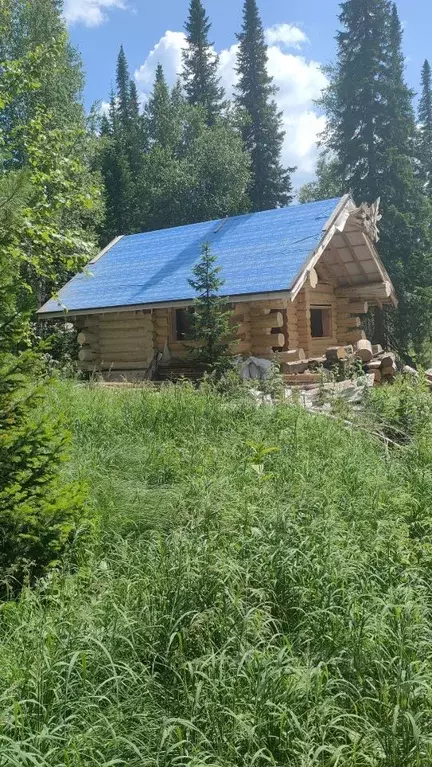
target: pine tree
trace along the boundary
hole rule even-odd
[[[207,243],[202,246],[200,262],[193,269],[193,277],[187,280],[197,295],[194,304],[194,311],[191,317],[191,323],[189,339],[199,342],[198,348],[191,350],[196,360],[203,363],[211,372],[224,373],[232,365],[232,355],[230,351],[230,345],[235,340],[230,323],[232,312],[226,300],[219,295],[224,282],[220,277],[221,268],[217,264],[217,259],[211,252],[210,245]]]
[[[239,78],[237,89],[237,103],[245,115],[243,134],[245,145],[251,156],[252,164],[252,178],[249,192],[254,212],[286,205],[292,201],[292,189],[290,177],[293,168],[283,169],[281,157],[284,135],[281,115],[274,100],[276,90],[267,71],[267,63],[268,59],[263,26],[259,14],[256,0],[245,0],[242,31],[237,37],[239,44],[237,71]]]
[[[203,6],[201,0],[190,0],[189,15],[185,25],[187,42],[187,46],[183,53],[183,70],[182,75],[188,103],[194,106],[199,106],[204,109],[209,123],[211,125],[220,114],[223,107],[224,92],[217,73],[219,61],[209,40],[209,35],[211,24]]]
[[[419,176],[424,189],[428,196],[432,199],[432,76],[431,69],[428,59],[423,64],[421,86],[421,95],[418,112],[418,124],[417,150],[419,165]]]

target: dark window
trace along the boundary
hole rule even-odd
[[[331,308],[322,307],[324,308],[311,308],[311,334],[312,338],[330,337],[332,333],[331,328]]]
[[[193,308],[189,308],[185,309],[179,309],[175,310],[175,340],[180,341],[185,340],[190,330],[191,316],[193,312]]]

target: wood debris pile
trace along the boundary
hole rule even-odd
[[[393,352],[384,351],[380,345],[372,345],[370,341],[361,339],[354,345],[329,347],[324,356],[306,359],[303,349],[280,353],[279,360],[286,384],[293,386],[314,386],[322,381],[323,370],[335,374],[339,380],[350,377],[362,369],[365,374],[370,374],[374,376],[374,384],[392,383],[398,371],[396,356]],[[411,373],[416,374],[415,370],[410,368]]]

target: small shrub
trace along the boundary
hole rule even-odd
[[[400,375],[396,379],[394,385],[376,388],[370,391],[367,401],[367,412],[371,418],[377,421],[389,438],[399,442],[405,442],[409,440],[415,435],[420,433],[426,426],[430,426],[432,415],[432,396],[422,374],[418,378]]]

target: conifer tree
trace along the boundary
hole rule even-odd
[[[430,330],[431,304],[428,294],[431,278],[430,210],[415,173],[414,141],[415,129],[412,94],[404,79],[404,58],[402,50],[402,30],[395,5],[387,0],[346,0],[342,3],[340,18],[342,29],[337,35],[338,55],[336,65],[329,69],[330,84],[321,101],[327,115],[327,128],[324,138],[324,145],[331,160],[325,167],[328,184],[331,174],[340,193],[351,191],[357,202],[371,202],[381,196],[383,217],[381,228],[380,252],[395,284],[400,303],[398,313],[392,316],[392,328],[402,348],[406,348],[411,342],[419,351]],[[383,340],[380,313],[376,340]],[[324,186],[319,182],[317,191]]]
[[[19,309],[23,270],[31,262],[37,273],[50,278],[60,255],[67,265],[77,268],[76,252],[86,247],[77,228],[64,229],[63,208],[77,208],[86,202],[68,174],[68,147],[64,147],[62,130],[56,129],[48,137],[43,116],[39,116],[23,140],[24,155],[28,158],[28,167],[15,170],[4,150],[0,157],[0,519],[0,597],[18,589],[26,578],[32,581],[55,564],[78,529],[83,514],[79,488],[64,482],[60,470],[67,438],[59,422],[37,413],[35,405],[47,395],[40,358],[32,349],[29,314]],[[2,62],[2,101],[5,106],[13,105],[39,87],[48,61],[55,62],[57,53],[38,48],[21,58]]]
[[[212,254],[209,243],[205,243],[201,250],[201,261],[192,269],[193,277],[188,281],[195,292],[194,311],[191,315],[191,325],[188,339],[199,342],[201,346],[191,351],[197,361],[201,362],[212,372],[223,373],[231,366],[232,358],[230,347],[234,340],[234,335],[230,325],[232,312],[226,300],[219,294],[224,283],[220,276],[221,269],[217,264],[216,256]]]
[[[173,98],[165,78],[163,68],[159,63],[156,70],[154,86],[146,107],[146,114],[148,121],[148,130],[149,136],[152,142],[162,147],[169,147],[174,148],[176,141],[175,120],[176,106],[173,102]]]
[[[117,59],[116,76],[116,87],[117,105],[116,110],[121,124],[123,128],[127,128],[130,117],[130,94],[131,96],[130,83],[131,83],[128,66],[123,46],[121,45]]]
[[[252,166],[252,178],[249,192],[254,212],[286,205],[292,201],[292,189],[290,175],[294,168],[285,169],[282,164],[281,156],[284,137],[281,115],[278,111],[274,98],[276,91],[267,70],[268,59],[263,26],[259,14],[256,0],[245,0],[244,6],[242,31],[237,36],[239,47],[237,70],[239,77],[237,89],[237,103],[245,115],[243,131],[244,144],[251,156]]]
[[[419,166],[419,176],[425,192],[432,200],[432,76],[431,69],[428,59],[423,64],[421,86],[421,95],[418,112],[418,128],[417,151]]]
[[[217,73],[219,60],[213,49],[212,44],[209,40],[209,34],[211,27],[210,21],[200,0],[190,0],[189,13],[188,19],[185,25],[187,45],[183,53],[183,70],[182,74],[187,100],[190,105],[202,107],[205,111],[208,123],[212,124],[221,112],[223,105],[224,92]]]
[[[124,50],[122,45],[117,59],[116,74],[116,90],[111,93],[110,104],[108,116],[103,119],[99,164],[105,188],[105,220],[100,230],[101,243],[104,245],[119,234],[129,234],[140,230],[142,217],[141,210],[142,205],[139,193],[139,181],[143,168],[144,156],[147,146],[147,139],[144,121],[140,113],[138,96],[135,83],[131,80]]]

